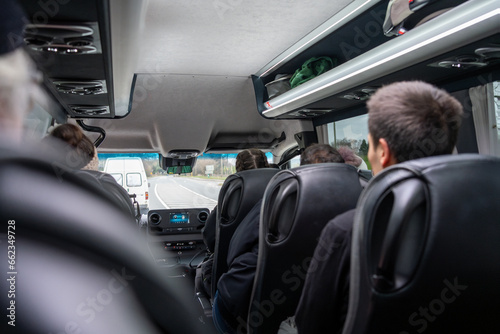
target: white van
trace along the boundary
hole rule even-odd
[[[118,183],[126,189],[129,194],[136,194],[136,200],[142,209],[148,208],[149,200],[149,195],[148,193],[149,187],[143,163],[140,158],[134,158],[108,158],[105,163],[104,172],[105,172],[113,176]]]

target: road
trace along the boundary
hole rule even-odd
[[[149,209],[165,209],[188,208],[207,208],[211,210],[217,203],[218,194],[223,182],[222,180],[210,180],[191,177],[163,176],[151,178],[147,179],[150,184],[149,191],[149,196],[150,200],[149,205]]]

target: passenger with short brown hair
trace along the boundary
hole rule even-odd
[[[383,87],[367,103],[369,114],[369,141],[373,160],[372,167],[375,174],[384,168],[396,163],[423,157],[447,154],[452,153],[458,138],[458,130],[461,124],[462,106],[458,101],[443,90],[421,81],[397,83]],[[386,154],[380,156],[381,152]]]
[[[369,146],[368,156],[374,176],[383,169],[406,160],[437,155],[451,154],[456,144],[462,113],[462,106],[457,100],[444,91],[424,82],[412,81],[390,84],[378,90],[367,103],[368,110]],[[308,272],[300,301],[295,314],[295,321],[299,333],[341,333],[348,310],[351,238],[355,209],[338,216],[329,222],[323,229],[310,266],[315,270]]]

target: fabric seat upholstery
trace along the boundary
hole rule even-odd
[[[259,248],[259,256],[247,323],[248,333],[276,333],[282,320],[294,315],[302,290],[307,270],[320,234],[327,222],[339,214],[354,208],[362,190],[358,172],[355,167],[342,163],[322,163],[299,167],[281,172],[272,179],[266,190],[263,201],[260,225]]]
[[[499,333],[498,315],[500,294],[500,179],[497,175],[500,169],[500,158],[466,154],[462,155],[432,157],[409,161],[389,168],[373,179],[361,197],[355,219],[353,233],[349,309],[343,333]]]
[[[239,224],[258,201],[262,198],[265,189],[269,181],[279,170],[272,168],[262,168],[242,171],[231,175],[226,179],[220,191],[218,200],[216,228],[216,240],[212,278],[212,296],[214,296],[217,288],[217,283],[222,274],[226,272],[228,268],[227,259],[228,250],[231,238]]]

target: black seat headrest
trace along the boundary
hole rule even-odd
[[[383,171],[372,180],[361,196],[355,218],[353,233],[349,310],[343,333],[411,333],[416,332],[435,333],[495,333],[500,329],[497,318],[500,294],[500,218],[500,178],[496,176],[500,168],[500,158],[468,154],[463,155],[430,157],[406,162],[391,167]]]
[[[236,229],[247,214],[262,197],[265,189],[269,181],[279,170],[274,168],[262,168],[243,171],[230,175],[225,181],[220,191],[218,200],[216,230],[216,243],[214,255],[214,260],[212,276],[212,296],[215,296],[217,286],[217,282],[222,274],[228,270],[227,257],[230,241]]]
[[[259,253],[256,276],[253,289],[248,320],[249,333],[277,333],[281,321],[294,314],[302,291],[305,275],[321,232],[326,223],[337,215],[354,208],[362,189],[356,168],[343,163],[324,163],[304,166],[280,172],[271,180],[264,195],[260,222]],[[274,300],[276,291],[280,291],[280,302],[272,305],[272,312],[264,312],[260,306]]]

